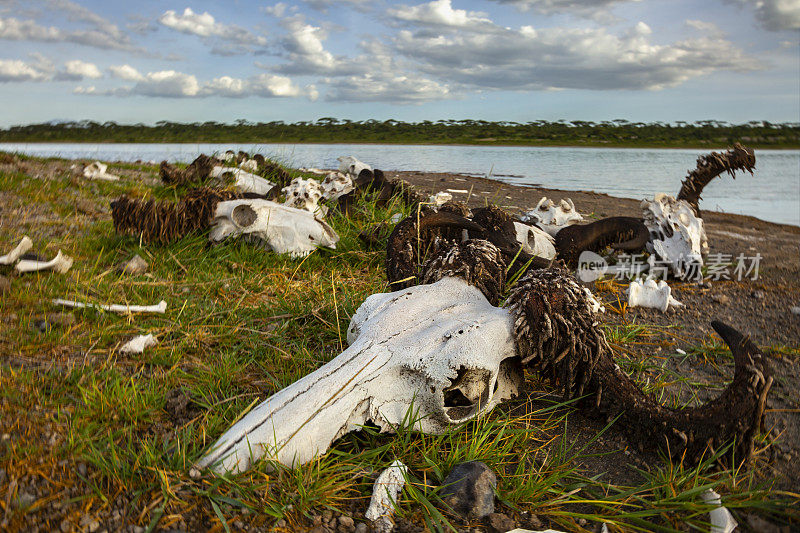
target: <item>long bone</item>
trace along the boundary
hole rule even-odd
[[[21,240],[15,248],[7,254],[0,257],[0,265],[11,265],[16,261],[24,254],[32,248],[33,244],[31,239],[26,234]]]
[[[59,250],[56,256],[51,260],[46,262],[34,260],[22,260],[14,267],[19,273],[23,273],[47,270],[51,270],[63,274],[67,272],[71,267],[74,259],[64,254]]]
[[[162,314],[166,312],[167,305],[166,301],[160,301],[157,305],[146,306],[118,304],[94,304],[62,299],[54,299],[53,304],[73,308],[93,308],[125,314],[132,313],[158,313]]]

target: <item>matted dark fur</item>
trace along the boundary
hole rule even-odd
[[[495,245],[488,241],[480,239],[471,239],[440,250],[422,266],[421,284],[430,284],[449,276],[459,278],[478,288],[492,305],[497,306],[504,288],[506,276],[505,272],[506,268],[501,251]]]
[[[179,239],[192,232],[202,230],[209,226],[218,202],[236,199],[242,196],[232,191],[209,188],[191,189],[180,202],[145,200],[130,198],[124,195],[111,203],[113,223],[116,231],[121,234],[141,235],[143,241],[149,243],[168,243]]]
[[[184,170],[169,164],[165,161],[161,161],[160,172],[160,178],[164,184],[185,186],[196,185],[201,185],[207,183],[215,165],[222,164],[218,159],[201,154],[190,164]]]
[[[579,405],[600,413],[622,427],[642,451],[662,448],[674,458],[682,457],[691,465],[735,440],[725,456],[738,462],[752,457],[755,437],[763,423],[765,400],[772,383],[767,363],[753,343],[729,326],[715,321],[711,324],[731,349],[735,360],[735,374],[732,382],[719,397],[699,407],[679,410],[664,407],[642,392],[615,363],[604,335],[594,318],[586,295],[581,287],[566,271],[550,269],[529,271],[515,286],[506,302],[515,319],[514,331],[518,355],[530,369],[538,372],[563,392],[565,398],[581,398]]]
[[[643,250],[650,238],[649,231],[640,218],[630,217],[610,217],[588,224],[576,224],[563,227],[555,236],[554,243],[559,258],[571,267],[576,267],[581,253],[586,250],[597,252],[610,245],[615,250],[636,251]]]
[[[735,179],[735,170],[748,171],[752,176],[756,161],[753,150],[735,142],[732,149],[724,153],[713,152],[699,156],[696,169],[692,170],[684,180],[677,197],[678,200],[686,200],[691,206],[697,216],[701,217],[699,202],[704,187],[713,179],[725,171]]]

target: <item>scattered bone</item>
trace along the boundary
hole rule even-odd
[[[720,495],[710,488],[701,493],[701,497],[706,504],[717,506],[709,512],[711,528],[709,533],[731,533],[738,525],[728,509],[722,506]]]
[[[437,209],[446,203],[453,200],[453,196],[448,192],[439,192],[435,194],[428,197],[428,201],[434,209]]]
[[[330,173],[326,170],[322,170],[317,168],[310,167],[312,168],[300,167],[298,170],[301,172],[314,174],[319,175],[326,175]]]
[[[7,254],[0,257],[0,265],[10,265],[17,261],[20,257],[32,248],[33,244],[31,239],[26,234],[13,250]]]
[[[628,300],[628,307],[646,307],[659,309],[663,312],[666,312],[669,306],[676,307],[683,307],[684,305],[671,296],[671,289],[664,280],[656,282],[653,278],[642,283],[640,279],[631,282],[627,290]]]
[[[547,259],[552,259],[556,257],[556,250],[554,244],[554,238],[545,231],[537,227],[514,221],[514,225],[516,230],[516,239],[522,246],[523,250],[529,254]]]
[[[223,160],[226,162],[231,162],[235,161],[236,157],[236,154],[231,150],[227,150],[223,156]]]
[[[321,183],[322,193],[323,197],[327,199],[336,199],[352,191],[354,188],[353,180],[349,175],[343,174],[340,172],[330,172]]]
[[[147,262],[137,254],[129,260],[118,265],[117,270],[122,273],[133,275],[140,274],[146,272],[149,266]]]
[[[587,287],[582,287],[585,293],[589,304],[593,313],[605,313],[605,308],[602,304]]]
[[[52,270],[62,274],[66,273],[71,267],[74,259],[64,254],[59,250],[55,258],[47,262],[32,260],[21,260],[14,268],[20,273],[48,270]]]
[[[323,196],[323,190],[319,182],[313,179],[296,178],[292,180],[289,186],[283,188],[281,193],[284,193],[286,198],[282,205],[307,211],[320,218],[324,217],[327,213],[327,207],[319,204]]]
[[[119,176],[107,173],[107,165],[98,161],[96,161],[84,167],[83,172],[83,176],[89,179],[98,179],[108,181],[116,181],[120,179]]]
[[[356,179],[364,169],[372,172],[373,168],[369,165],[362,162],[353,156],[342,156],[336,159],[340,162],[339,171],[349,174]]]
[[[576,210],[573,202],[570,198],[562,199],[557,208],[553,201],[546,198],[542,197],[535,208],[524,214],[521,218],[523,222],[528,222],[533,223],[554,237],[558,231],[564,227],[582,221],[583,217]]]
[[[320,246],[334,248],[339,237],[331,227],[308,211],[282,205],[271,201],[258,199],[242,199],[218,203],[209,238],[212,242],[218,242],[230,237],[245,236],[260,241],[277,253],[288,253],[293,257],[304,257]]]
[[[258,169],[258,162],[254,159],[251,159],[243,161],[239,164],[239,168],[249,172],[256,172]]]
[[[365,517],[371,521],[375,532],[386,533],[392,531],[394,524],[391,518],[394,512],[396,502],[405,482],[405,477],[407,473],[407,468],[400,460],[395,460],[390,466],[382,472],[374,483],[372,496]]]
[[[468,194],[469,192],[468,190],[462,189],[446,189],[446,191],[450,193],[463,194]]]
[[[263,455],[289,466],[299,466],[326,452],[335,439],[362,426],[370,420],[385,432],[391,432],[403,422],[412,404],[420,412],[413,425],[416,430],[428,433],[440,433],[490,410],[502,401],[517,394],[522,384],[512,333],[514,322],[510,312],[492,306],[480,290],[457,278],[445,277],[435,283],[416,286],[391,293],[372,294],[356,311],[347,332],[349,347],[332,361],[280,391],[253,409],[224,433],[197,464],[198,468],[212,468],[218,472],[246,470]]]
[[[791,312],[796,315],[800,315],[800,306],[796,306],[791,308]]]
[[[140,335],[133,338],[120,348],[119,352],[126,354],[139,354],[143,353],[145,349],[154,346],[158,343],[157,339],[153,334],[149,334],[147,335]]]
[[[672,270],[677,277],[682,279],[698,273],[703,264],[703,258],[709,251],[703,220],[697,217],[688,202],[684,200],[677,200],[672,196],[662,193],[657,193],[652,201],[643,199],[641,206],[643,213],[643,222],[650,232],[651,239],[647,246],[648,252],[654,254]]]
[[[238,168],[215,166],[211,173],[211,177],[217,178],[230,173],[234,179],[234,186],[241,192],[247,192],[262,195],[266,195],[275,185],[275,184],[261,177]]]
[[[74,308],[93,308],[111,312],[126,314],[137,313],[158,313],[162,314],[166,312],[167,305],[166,301],[161,300],[158,304],[149,306],[112,304],[108,305],[104,304],[96,304],[79,302],[62,299],[54,299],[53,304]]]

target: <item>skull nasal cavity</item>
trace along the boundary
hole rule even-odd
[[[485,405],[489,398],[491,390],[490,386],[492,374],[488,369],[468,369],[464,367],[460,367],[457,372],[457,376],[450,387],[444,389],[444,405],[447,416],[455,422],[471,417]]]
[[[248,205],[244,204],[240,204],[234,208],[231,214],[231,218],[236,225],[240,227],[247,227],[253,224],[257,218],[257,215],[254,209]]]

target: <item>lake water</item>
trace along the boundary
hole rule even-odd
[[[416,145],[324,144],[88,144],[0,143],[0,150],[19,152],[31,155],[97,159],[104,161],[172,161],[189,162],[201,153],[220,153],[230,149],[262,154],[294,167],[338,168],[337,156],[353,155],[374,167],[386,170],[413,170],[462,173],[492,177],[509,183],[572,190],[591,190],[629,198],[652,198],[657,191],[676,195],[687,172],[695,167],[696,158],[704,151],[697,149],[630,149],[551,147],[508,147]],[[800,150],[756,150],[757,164],[754,176],[739,173],[734,181],[728,175],[717,178],[705,189],[701,205],[703,209],[750,215],[769,221],[800,225]]]

